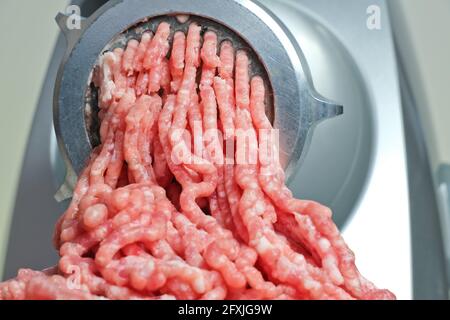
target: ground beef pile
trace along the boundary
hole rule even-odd
[[[352,251],[348,248],[332,220],[330,209],[314,202],[295,199],[284,183],[284,173],[278,161],[277,145],[272,139],[275,131],[265,114],[266,88],[262,77],[249,77],[249,60],[245,51],[236,51],[230,41],[218,42],[216,34],[192,22],[187,33],[171,32],[169,24],[162,22],[154,32],[145,32],[140,39],[129,41],[125,49],[118,48],[103,55],[94,74],[94,82],[99,90],[100,146],[94,150],[84,172],[80,175],[71,204],[56,226],[54,241],[61,257],[57,266],[44,271],[20,270],[16,279],[0,284],[0,299],[394,299],[394,295],[388,291],[378,289],[358,273]]]

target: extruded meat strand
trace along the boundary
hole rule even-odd
[[[128,42],[125,52],[124,53],[124,54],[122,62],[122,67],[124,71],[127,75],[132,75],[134,72],[133,65],[136,54],[139,46],[139,42],[137,40],[133,39]]]
[[[150,31],[148,31],[143,33],[142,37],[134,57],[133,66],[134,70],[139,73],[143,71],[143,66],[145,55],[147,51],[153,37],[153,33]]]
[[[160,63],[162,58],[165,56],[164,52],[167,51],[163,48],[168,48],[168,38],[170,34],[170,25],[164,22],[159,25],[155,34],[151,41],[143,58],[143,67],[148,70],[154,67]]]
[[[171,89],[175,94],[178,90],[182,80],[183,72],[185,65],[186,38],[185,34],[182,32],[176,32],[173,39],[173,43],[170,60],[170,68],[172,80],[171,83]]]

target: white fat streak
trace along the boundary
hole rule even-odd
[[[336,285],[340,285],[343,284],[344,280],[342,275],[339,270],[337,266],[337,262],[335,258],[331,256],[328,256],[322,261],[323,265],[328,271],[333,280],[333,281]]]
[[[197,293],[201,294],[206,292],[206,284],[203,276],[201,275],[199,275],[195,280],[193,284],[193,288]]]
[[[328,251],[329,250],[331,246],[329,241],[327,239],[323,238],[322,238],[318,241],[318,245],[320,249],[324,252]]]
[[[255,205],[255,209],[258,214],[260,213],[264,213],[265,211],[265,205],[263,201],[259,200],[260,201],[257,201]]]
[[[176,14],[176,18],[179,23],[183,24],[187,22],[189,20],[190,16],[186,14],[178,14],[177,16]]]
[[[262,236],[259,240],[256,246],[257,251],[261,253],[263,253],[267,251],[272,250],[273,246],[272,245],[266,237]]]
[[[310,279],[306,279],[304,282],[304,285],[305,289],[310,290],[316,290],[320,289],[321,286],[320,283],[314,280]]]

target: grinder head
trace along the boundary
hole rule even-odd
[[[111,0],[89,17],[82,20],[81,30],[68,30],[66,21],[69,18],[60,13],[56,19],[66,37],[67,43],[67,51],[59,70],[56,82],[54,98],[54,125],[61,153],[66,164],[67,172],[66,182],[57,195],[60,200],[69,196],[77,176],[84,168],[92,150],[98,143],[98,127],[96,119],[97,106],[95,89],[91,82],[93,70],[101,54],[118,46],[125,47],[129,39],[139,39],[142,33],[149,30],[155,31],[158,24],[163,20],[170,23],[173,31],[186,31],[189,24],[194,21],[204,28],[216,32],[219,41],[230,40],[236,49],[243,49],[248,52],[251,63],[251,75],[261,75],[267,86],[266,105],[271,107],[266,110],[275,127],[280,132],[280,158],[288,177],[301,162],[311,138],[313,127],[322,120],[342,114],[344,108],[320,96],[311,85],[311,79],[308,67],[300,48],[286,27],[269,11],[261,5],[249,0],[151,0]],[[177,19],[177,15],[189,15],[189,21]]]

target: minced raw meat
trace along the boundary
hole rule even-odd
[[[139,40],[130,40],[125,49],[116,49],[102,56],[93,80],[99,89],[101,145],[94,150],[88,164],[78,180],[71,204],[56,226],[54,241],[61,257],[56,267],[41,272],[24,269],[19,271],[17,278],[0,284],[0,299],[395,299],[391,291],[378,289],[358,273],[353,253],[347,246],[332,219],[330,209],[315,202],[295,199],[285,184],[284,173],[278,159],[278,148],[264,132],[274,131],[265,113],[265,84],[261,77],[249,78],[249,58],[245,51],[236,51],[229,40],[219,44],[216,34],[209,30],[202,36],[200,26],[192,22],[187,33],[179,32],[172,34],[169,24],[162,22],[154,33],[146,31]],[[239,139],[242,132],[246,133],[246,139]],[[249,161],[238,161],[241,155]]]

